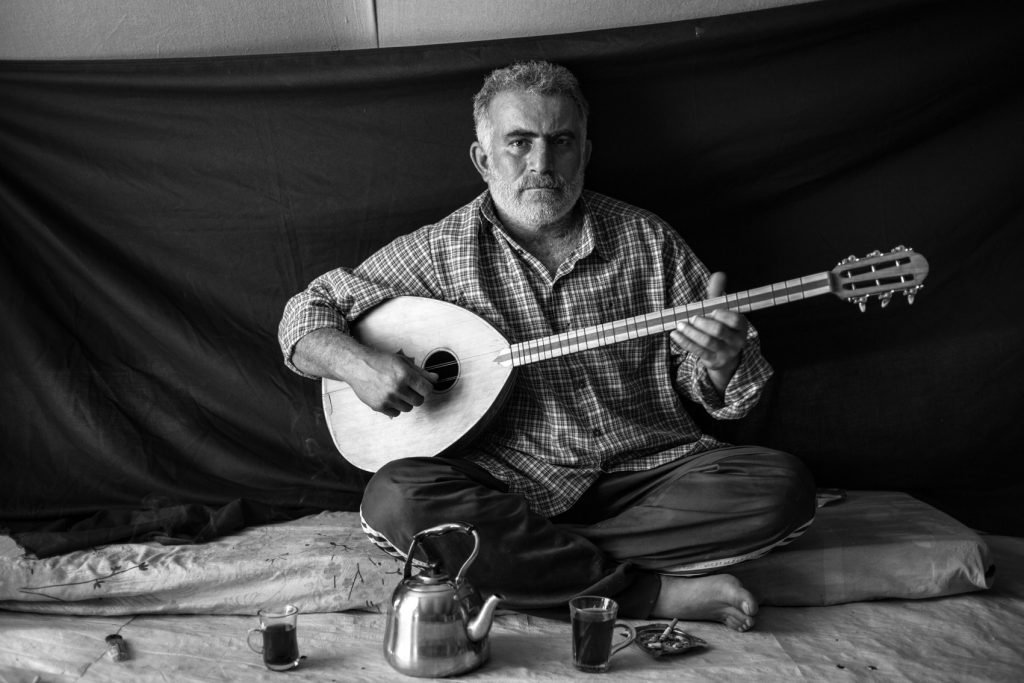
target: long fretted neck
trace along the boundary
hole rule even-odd
[[[668,331],[674,329],[679,322],[695,316],[703,316],[717,309],[727,308],[741,313],[775,306],[832,292],[832,284],[829,271],[816,274],[672,308],[514,344],[495,359],[497,363],[519,366]]]

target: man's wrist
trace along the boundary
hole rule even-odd
[[[707,368],[708,377],[711,382],[722,398],[724,399],[728,385],[735,374],[739,366],[739,356],[726,366],[716,369]]]

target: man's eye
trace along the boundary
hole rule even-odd
[[[528,141],[524,139],[517,139],[509,142],[509,146],[517,149],[522,148],[527,146]]]

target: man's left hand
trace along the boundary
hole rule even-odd
[[[707,369],[710,379],[723,396],[727,386],[739,363],[740,355],[745,344],[749,323],[742,314],[726,309],[717,309],[705,316],[697,316],[679,324],[670,335],[673,342],[696,357]],[[725,273],[716,272],[711,275],[708,285],[708,299],[723,296],[725,288]]]

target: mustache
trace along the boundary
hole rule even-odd
[[[567,189],[568,183],[566,180],[558,176],[538,176],[524,179],[519,185],[518,191],[525,191],[531,189],[551,189],[563,191]]]

